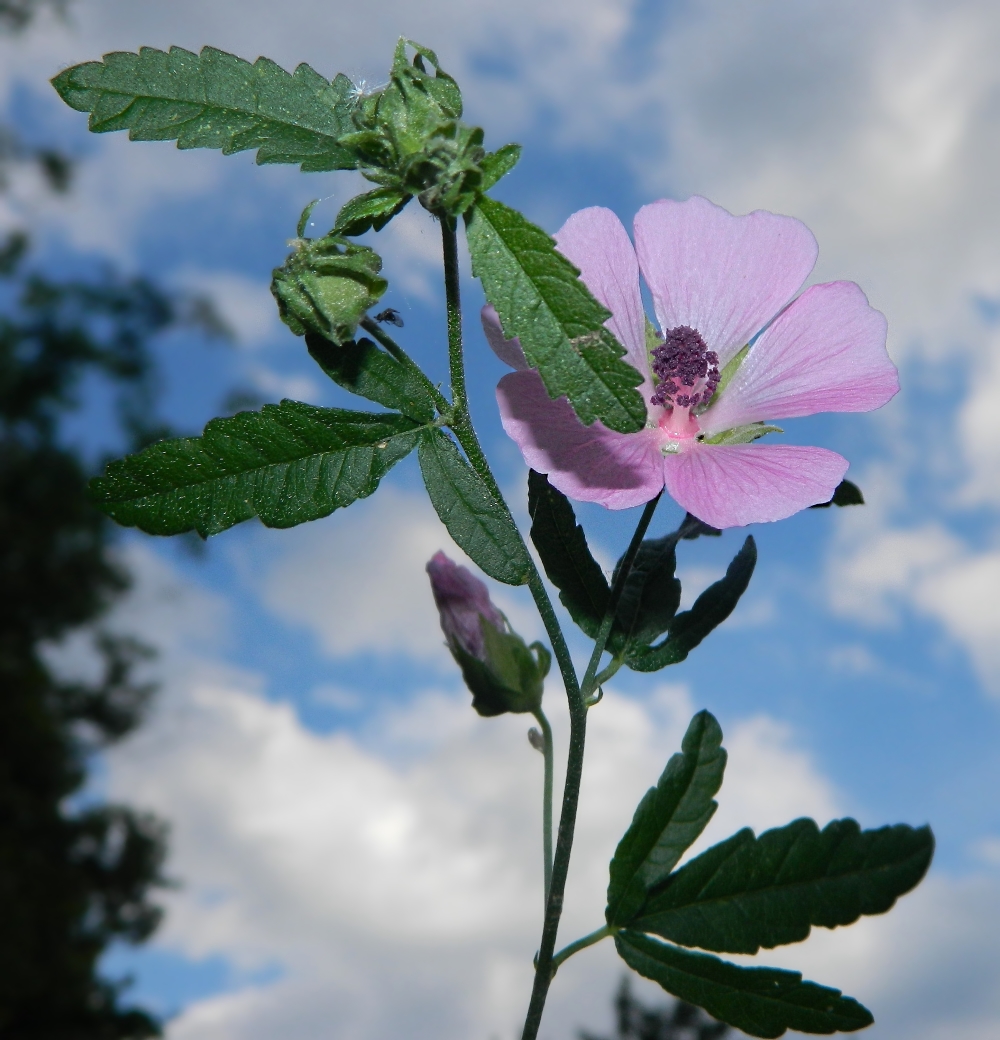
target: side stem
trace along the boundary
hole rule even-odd
[[[402,365],[417,376],[434,399],[439,412],[446,415],[450,410],[450,405],[447,400],[437,387],[433,384],[423,371],[395,341],[372,319],[366,316],[359,322],[360,326],[382,344],[391,355]]]
[[[543,849],[544,871],[544,893],[547,906],[552,874],[552,835],[554,760],[553,740],[551,727],[543,711],[539,708],[533,714],[540,727],[543,740],[544,771],[543,790]]]

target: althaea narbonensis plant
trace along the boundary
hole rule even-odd
[[[552,843],[552,735],[540,702],[550,651],[523,643],[471,573],[439,554],[428,566],[446,638],[482,715],[531,712],[542,726],[530,738],[545,755],[545,910],[523,1038],[536,1038],[551,980],[567,957],[608,936],[627,964],[677,997],[756,1037],[858,1030],[873,1020],[855,1000],[789,971],[727,963],[717,953],[752,954],[887,910],[923,877],[933,852],[931,831],[899,825],[864,832],[849,818],[820,827],[805,818],[757,836],[747,829],[678,866],[715,811],[726,760],[720,727],[707,711],[699,712],[656,785],[643,798],[611,864],[604,926],[555,952],[583,768],[587,714],[621,666],[648,672],[679,662],[731,613],[751,579],[757,548],[749,536],[724,576],[679,613],[678,543],[752,522],[777,521],[809,506],[860,503],[858,488],[843,479],[848,462],[827,449],[755,442],[776,429],[768,421],[825,411],[863,411],[883,405],[897,390],[896,372],[885,352],[885,321],[853,283],[817,285],[798,295],[816,260],[816,242],[801,222],[760,211],[738,218],[702,199],[654,202],[635,217],[635,245],[610,211],[590,208],[572,216],[554,238],[487,193],[520,158],[517,144],[486,152],[483,131],[462,121],[462,93],[429,49],[400,40],[386,86],[365,92],[341,74],[331,82],[303,64],[290,74],[263,57],[252,64],[215,49],[115,53],[62,72],[53,83],[69,106],[89,113],[93,131],[127,130],[132,140],[176,140],[179,148],[257,149],[257,163],[293,163],[308,171],[359,170],[375,187],[344,204],[327,236],[307,240],[304,212],[291,256],[274,273],[273,289],[281,315],[330,379],[383,411],[324,408],[287,400],[209,423],[201,437],[164,441],[110,465],[93,486],[94,499],[118,522],[155,534],[213,534],[254,516],[274,528],[319,518],[373,493],[389,468],[414,450],[433,506],[458,546],[490,577],[511,585],[527,585],[541,615],[566,692],[571,731],[558,829]],[[481,450],[467,407],[457,244],[460,224],[489,304],[482,315],[488,340],[515,371],[501,380],[497,392],[503,424],[529,464],[530,535],[547,576],[573,620],[595,644],[582,678],[577,674],[544,581]],[[443,394],[371,315],[387,288],[379,255],[355,237],[382,228],[415,198],[441,225],[451,385]],[[609,580],[591,554],[568,498],[619,508],[645,504],[637,530]],[[643,539],[664,487],[689,513],[675,533]],[[642,311],[640,273],[651,291],[657,325]]]

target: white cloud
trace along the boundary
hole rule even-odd
[[[429,559],[440,550],[483,577],[451,540],[424,494],[409,492],[385,484],[377,494],[326,520],[285,533],[275,559],[260,575],[258,560],[252,564],[265,604],[283,618],[313,630],[326,652],[339,657],[365,652],[409,655],[419,660],[452,666],[443,642],[425,568]],[[516,593],[490,582],[491,595],[510,620],[514,628],[530,641],[541,636],[540,623]]]

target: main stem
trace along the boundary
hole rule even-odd
[[[527,582],[553,648],[563,680],[569,705],[570,731],[566,777],[542,934],[537,956],[534,984],[522,1036],[524,1040],[536,1039],[552,974],[552,961],[562,908],[575,829],[585,747],[587,710],[569,650],[540,574],[532,560]],[[452,218],[441,216],[450,370],[452,388],[453,418],[449,424],[473,467],[510,517],[510,512],[480,446],[469,417],[462,346],[461,312],[456,227]]]

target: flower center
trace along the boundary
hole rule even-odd
[[[661,419],[659,425],[666,435],[674,439],[689,439],[697,435],[699,428],[697,420],[690,412],[699,405],[707,404],[715,392],[720,378],[717,352],[709,350],[701,336],[696,330],[686,325],[666,331],[663,343],[651,352],[652,371],[659,381],[650,400],[652,404],[664,407],[667,411]]]

